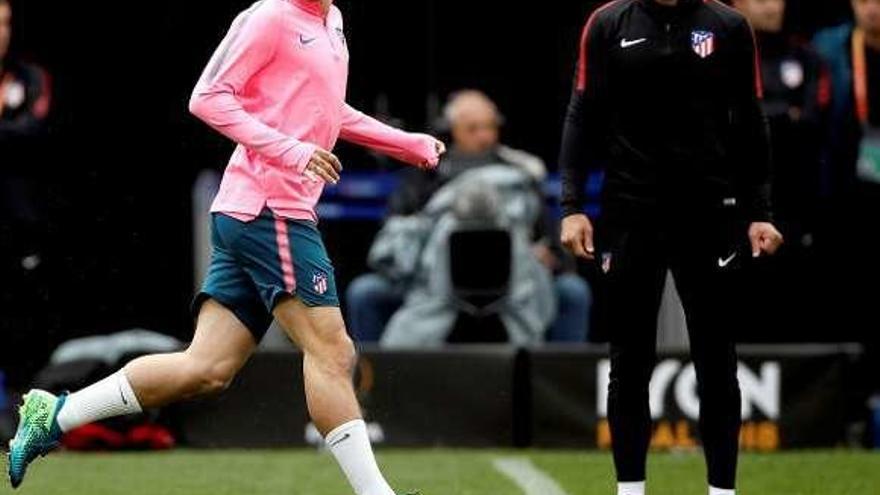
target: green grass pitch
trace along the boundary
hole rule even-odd
[[[132,454],[56,454],[35,462],[22,488],[15,493],[23,495],[242,495],[246,494],[297,495],[346,495],[350,493],[330,455],[308,450],[272,451],[197,451],[180,450],[166,453]],[[612,466],[609,454],[571,451],[420,450],[385,449],[380,451],[380,461],[390,481],[400,490],[419,489],[423,495],[520,495],[525,492],[494,468],[493,461],[499,458],[527,459],[558,483],[568,495],[613,495]],[[818,451],[762,455],[746,454],[741,459],[738,493],[746,495],[880,495],[880,454],[848,451]],[[706,495],[702,457],[697,454],[652,454],[649,469],[649,492],[653,495]],[[7,484],[3,484],[0,493],[13,493]]]

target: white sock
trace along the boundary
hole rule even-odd
[[[639,482],[618,482],[618,488],[617,495],[645,495],[645,489],[646,483],[643,481]]]
[[[723,489],[717,488],[710,486],[709,489],[709,495],[735,495],[735,490],[731,489]]]
[[[336,459],[347,478],[356,495],[395,495],[380,471],[375,459],[370,442],[365,422],[361,420],[354,420],[338,427],[328,434],[325,439],[325,443]]]
[[[142,409],[134,392],[123,370],[116,373],[86,388],[68,396],[57,418],[58,423],[62,431],[66,432],[84,425],[112,417],[140,413]]]

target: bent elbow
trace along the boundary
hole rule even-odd
[[[192,95],[189,101],[188,108],[189,112],[194,116],[204,121],[207,120],[210,110],[209,97],[201,92],[196,91]]]

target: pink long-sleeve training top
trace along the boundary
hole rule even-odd
[[[260,0],[238,16],[200,78],[190,101],[190,112],[238,144],[225,173],[211,212],[221,212],[243,220],[253,219],[267,206],[279,216],[292,219],[317,221],[315,210],[325,184],[304,171],[317,147],[331,151],[339,138],[370,148],[416,166],[434,167],[439,159],[433,138],[423,134],[407,133],[387,126],[345,104],[349,56],[341,12],[333,5],[325,15],[320,1],[294,0]]]

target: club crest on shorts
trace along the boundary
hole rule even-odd
[[[322,295],[326,293],[328,289],[328,278],[326,274],[322,272],[316,272],[313,276],[313,287],[316,293]]]
[[[692,48],[697,55],[704,59],[713,54],[715,49],[715,36],[713,32],[709,31],[693,31],[691,35]]]

